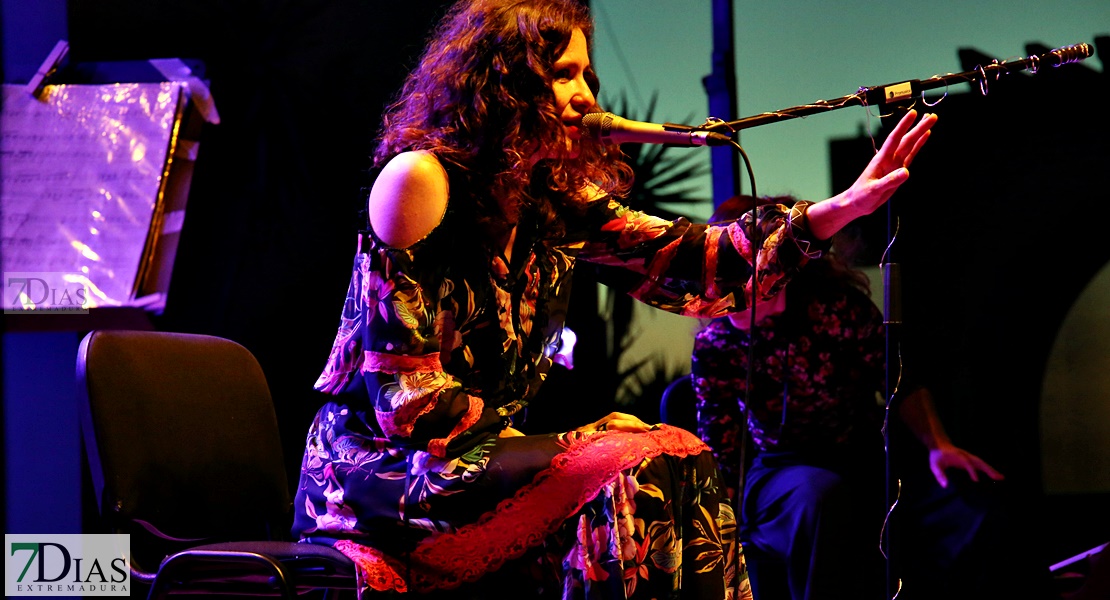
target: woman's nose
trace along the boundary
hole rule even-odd
[[[577,84],[578,88],[572,98],[572,102],[578,111],[583,112],[587,109],[591,108],[595,105],[596,100],[590,88],[586,83],[584,78],[579,78]]]

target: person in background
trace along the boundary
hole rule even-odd
[[[582,116],[599,110],[589,45],[593,27],[586,9],[575,0],[466,0],[449,8],[394,103],[385,111],[374,160],[379,170],[368,198],[368,227],[361,236],[335,342],[316,388],[336,397],[320,408],[307,436],[292,533],[306,542],[332,545],[356,562],[360,588],[479,598],[750,598],[742,552],[735,541],[735,520],[716,464],[706,444],[689,432],[616,412],[574,430],[524,436],[516,429],[560,348],[570,277],[577,260],[605,265],[623,274],[617,286],[650,305],[694,317],[717,316],[770,296],[808,259],[808,250],[852,220],[881,206],[908,177],[907,167],[928,137],[936,116],[908,114],[852,187],[830,201],[776,207],[719,227],[664,220],[626,209],[619,200],[629,188],[631,171],[618,149],[583,135]],[[760,277],[752,280],[752,248],[745,233],[754,227],[762,236]]]
[[[867,275],[851,266],[829,247],[794,276],[779,294],[755,305],[754,325],[750,308],[710,320],[695,336],[690,375],[696,396],[697,434],[713,449],[740,514],[740,537],[747,558],[753,593],[757,600],[885,599],[886,567],[880,544],[887,509],[884,423],[886,419],[886,342],[883,317],[871,298]],[[1020,547],[998,488],[1004,476],[980,458],[953,443],[937,415],[931,395],[926,387],[903,376],[888,421],[894,452],[904,452],[894,468],[905,484],[894,515],[896,575],[904,579],[899,598],[987,598],[1012,590],[1026,598],[1047,581],[1015,551]],[[709,222],[728,222],[758,206],[794,205],[795,198],[735,196],[720,205]],[[745,456],[748,436],[755,456]],[[905,449],[916,438],[919,448]]]

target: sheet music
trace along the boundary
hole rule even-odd
[[[4,84],[0,144],[0,175],[2,270],[6,273],[44,273],[87,284],[90,306],[126,305],[132,300],[141,263],[150,251],[152,219],[157,219],[169,151],[183,105],[183,83],[175,82],[134,84],[47,86],[38,100],[27,93],[24,86]],[[5,310],[13,309],[8,286],[5,279]]]

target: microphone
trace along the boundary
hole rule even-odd
[[[733,143],[730,137],[720,133],[704,130],[685,125],[671,124],[659,124],[634,121],[607,112],[586,114],[582,120],[582,126],[591,137],[605,144],[638,143],[663,144],[675,146],[719,146]]]

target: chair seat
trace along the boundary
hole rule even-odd
[[[161,563],[155,596],[187,590],[191,593],[213,594],[264,595],[287,587],[299,594],[316,589],[355,590],[355,565],[350,559],[334,548],[317,544],[277,541],[237,541],[199,545],[171,555]]]

